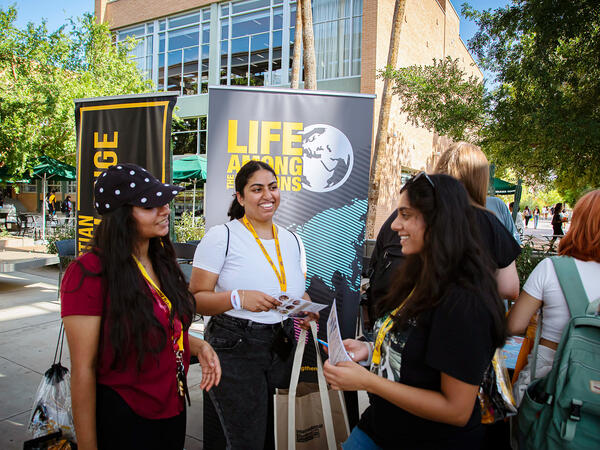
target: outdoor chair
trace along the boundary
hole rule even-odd
[[[17,215],[17,222],[18,234],[20,234],[24,237],[26,233],[30,232],[35,240],[37,224],[33,215],[27,214],[22,213]]]
[[[196,249],[196,245],[188,243],[184,243],[176,242],[173,244],[178,262],[189,262],[193,261],[194,256]]]
[[[64,240],[60,240],[55,242],[57,248],[59,259],[59,270],[58,287],[57,298],[60,298],[60,287],[62,279],[64,269],[67,264],[63,267],[63,261],[69,261],[75,258],[76,254],[76,246],[75,239],[68,239]]]
[[[193,260],[196,249],[196,245],[185,243],[175,242],[173,244],[178,262],[187,282],[189,283],[193,267],[191,263]]]

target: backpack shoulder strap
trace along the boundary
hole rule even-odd
[[[230,230],[226,223],[224,225],[227,230],[227,238],[226,247],[225,256],[229,255],[228,254],[230,238]]]
[[[589,305],[589,301],[573,258],[564,256],[554,256],[552,260],[558,279],[569,309],[571,317],[585,315]]]

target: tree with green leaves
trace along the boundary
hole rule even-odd
[[[469,47],[477,56],[482,67],[496,74],[496,87],[492,94],[491,120],[482,131],[482,146],[498,165],[512,167],[520,177],[532,176],[537,182],[555,184],[561,192],[573,197],[586,188],[600,185],[600,3],[596,0],[513,0],[511,4],[503,8],[478,12],[465,3],[462,9],[464,15],[476,21],[480,29],[469,42]]]
[[[147,92],[151,90],[151,85],[128,58],[127,54],[134,42],[116,46],[106,24],[97,24],[93,16],[89,14],[54,32],[48,32],[45,22],[38,26],[29,23],[25,29],[15,27],[16,11],[13,6],[5,10],[0,8],[0,158],[9,172],[18,176],[25,174],[35,165],[38,156],[46,155],[71,163],[75,161],[75,150],[74,99],[92,97]]]
[[[479,135],[485,122],[486,114],[486,108],[485,89],[483,83],[473,76],[469,76],[459,65],[459,60],[448,57],[444,59],[434,59],[432,65],[420,66],[412,66],[395,69],[389,66],[385,70],[380,72],[380,76],[391,81],[393,93],[401,98],[399,109],[406,114],[413,125],[426,128],[430,131],[434,131],[440,135],[445,135],[454,140],[464,140],[475,143],[479,142]]]

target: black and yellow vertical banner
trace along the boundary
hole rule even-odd
[[[77,142],[76,244],[78,255],[87,250],[93,236],[95,228],[101,221],[94,207],[93,188],[95,180],[106,168],[119,163],[134,163],[144,167],[164,183],[171,183],[171,162],[170,139],[172,111],[178,96],[170,93],[154,93],[140,95],[79,99],[75,99],[75,111]]]

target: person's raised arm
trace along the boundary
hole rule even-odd
[[[519,335],[524,334],[531,319],[531,318],[542,305],[542,301],[532,296],[525,291],[522,291],[509,313],[507,323],[508,333],[511,335]]]
[[[73,416],[78,446],[82,450],[92,450],[97,448],[96,421],[96,365],[100,336],[101,316],[90,316],[74,315],[63,318],[69,348],[71,363],[71,391]]]

